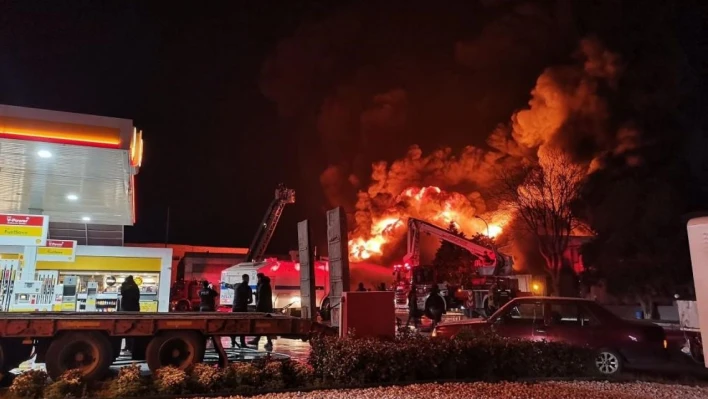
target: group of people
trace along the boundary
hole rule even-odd
[[[248,274],[243,274],[241,283],[235,285],[224,283],[224,286],[234,290],[234,297],[232,307],[232,312],[248,312],[248,306],[252,304],[254,295],[253,291],[250,287],[250,278]],[[262,273],[258,273],[255,297],[256,301],[255,307],[257,312],[270,313],[274,312],[272,296],[272,289],[269,278]],[[202,289],[199,293],[200,301],[200,312],[216,311],[216,298],[219,294],[211,287],[208,281],[202,281]],[[261,336],[255,336],[248,344],[257,346],[260,340]],[[245,340],[245,336],[240,336],[239,341],[240,347],[244,348],[248,345]],[[272,348],[272,337],[267,336],[266,349]],[[236,337],[232,337],[232,346],[236,347]]]

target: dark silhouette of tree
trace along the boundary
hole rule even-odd
[[[524,227],[537,244],[539,252],[545,261],[545,270],[550,277],[554,294],[559,295],[560,291],[561,273],[563,266],[563,255],[568,246],[571,233],[578,225],[578,220],[572,207],[576,199],[586,172],[586,168],[575,163],[561,152],[546,150],[540,163],[514,171],[505,171],[501,173],[497,197],[512,208]]]
[[[609,294],[638,301],[647,317],[655,316],[655,299],[672,295],[691,283],[691,272],[685,223],[683,215],[687,208],[685,188],[681,186],[681,166],[658,162],[653,164],[645,160],[644,165],[631,167],[618,166],[601,170],[590,176],[582,191],[579,203],[585,218],[596,233],[595,237],[582,247],[583,262],[586,270],[581,277],[586,285],[602,284]]]

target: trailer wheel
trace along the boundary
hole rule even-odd
[[[81,332],[66,332],[51,342],[46,352],[46,369],[51,378],[55,380],[68,370],[75,369],[80,369],[85,379],[90,380],[97,380],[105,375],[113,361],[113,348],[107,337],[97,332]]]
[[[199,363],[203,361],[205,349],[205,339],[199,334],[192,331],[169,331],[160,334],[152,339],[148,344],[146,350],[146,359],[149,369],[153,372],[162,367],[169,366],[173,366],[181,369],[185,369],[195,363]]]
[[[185,312],[193,310],[192,309],[192,307],[189,301],[184,300],[180,300],[177,304],[175,308],[175,311],[181,312]]]
[[[17,367],[21,363],[29,359],[32,353],[32,345],[26,345],[22,343],[22,339],[14,338],[3,338],[0,342],[0,372],[7,372]]]

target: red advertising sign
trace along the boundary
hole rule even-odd
[[[47,240],[46,245],[38,248],[37,251],[37,261],[43,261],[74,262],[77,243],[77,241],[65,240]]]
[[[0,214],[0,245],[37,246],[45,245],[47,238],[49,220],[48,216],[40,215]]]

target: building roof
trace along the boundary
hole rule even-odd
[[[86,239],[89,230],[105,231],[107,228],[90,228],[86,225],[120,226],[120,230],[112,227],[110,235],[120,234],[120,244],[112,240],[114,246],[122,244],[122,226],[134,224],[134,177],[138,171],[141,155],[137,156],[136,152],[142,152],[142,140],[133,127],[131,120],[0,105],[0,213],[40,213],[49,216],[50,223],[54,224],[53,235],[50,227],[50,237],[70,239],[62,233],[72,231],[71,236],[81,235]]]

